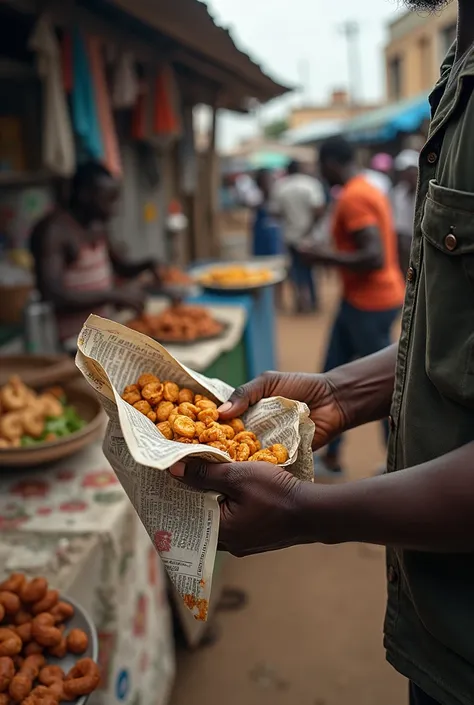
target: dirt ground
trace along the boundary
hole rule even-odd
[[[382,548],[360,545],[329,547],[314,545],[243,559],[230,559],[225,571],[225,585],[242,589],[248,594],[248,604],[240,611],[219,613],[216,618],[223,633],[216,644],[191,652],[181,651],[178,655],[177,679],[171,705],[329,705],[406,705],[407,683],[386,664],[382,644],[382,626],[385,602],[384,555]],[[333,280],[325,278],[323,282],[322,315],[304,317],[280,316],[278,320],[278,343],[280,370],[314,371],[320,367],[331,320],[337,300],[337,288]],[[344,451],[348,479],[362,478],[373,473],[384,459],[379,426],[373,425],[348,433]]]

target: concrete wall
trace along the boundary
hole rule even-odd
[[[413,97],[422,92],[430,90],[439,76],[439,70],[446,48],[443,30],[454,25],[457,17],[457,6],[455,2],[446,7],[443,12],[429,15],[422,15],[412,12],[407,12],[389,26],[390,38],[385,50],[385,54],[387,81],[387,97],[390,102],[401,99]],[[400,92],[396,95],[394,83],[391,77],[393,63],[397,58],[400,62]]]

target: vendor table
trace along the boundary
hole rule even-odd
[[[3,574],[18,571],[47,577],[55,587],[76,600],[88,611],[98,630],[103,678],[101,688],[91,696],[90,705],[107,705],[126,703],[132,705],[165,705],[173,682],[175,664],[170,613],[162,565],[156,552],[112,470],[103,456],[100,443],[94,443],[83,452],[66,461],[28,474],[17,472],[3,473],[0,478],[0,563]]]

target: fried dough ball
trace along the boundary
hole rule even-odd
[[[225,442],[218,441],[208,442],[209,447],[210,446],[216,448],[226,453],[228,453],[228,448]]]
[[[150,373],[144,373],[139,377],[137,381],[137,385],[138,389],[142,389],[146,386],[151,383],[160,383],[160,380],[154,375]]]
[[[49,612],[58,602],[59,598],[59,594],[57,590],[48,590],[43,598],[37,602],[34,603],[32,607],[32,613],[35,615],[39,615],[40,613]]]
[[[287,449],[284,445],[280,444],[275,444],[270,446],[267,450],[274,454],[277,459],[278,464],[282,464],[286,462],[289,458],[289,453]]]
[[[13,442],[20,438],[24,432],[23,420],[21,411],[9,411],[9,412],[0,417],[0,435],[9,442]]]
[[[123,400],[133,406],[134,404],[138,402],[142,399],[140,391],[136,390],[122,394],[122,398]]]
[[[67,697],[73,699],[79,696],[88,694],[94,690],[98,685],[100,681],[100,670],[96,663],[89,658],[84,658],[79,660],[66,676],[64,683],[64,692]]]
[[[214,442],[218,441],[222,443],[226,442],[226,438],[225,434],[218,425],[207,428],[200,434],[199,439],[200,443],[208,444]]]
[[[177,402],[179,397],[179,388],[177,384],[173,382],[169,381],[165,381],[163,385],[164,393],[164,399],[171,402]]]
[[[214,402],[210,400],[206,399],[201,399],[195,403],[196,407],[200,410],[209,409],[217,409],[217,404]]]
[[[169,440],[173,440],[173,431],[169,422],[167,421],[162,421],[164,422],[157,423],[156,426],[159,431],[163,434],[163,436]]]
[[[15,632],[21,639],[24,645],[30,642],[32,638],[32,622],[30,621],[15,627]]]
[[[147,401],[143,399],[138,402],[137,402],[132,406],[136,409],[141,413],[146,416],[151,412],[153,411],[148,401]]]
[[[199,412],[197,418],[208,426],[212,422],[217,421],[219,417],[219,413],[216,408],[206,408]]]
[[[64,408],[59,399],[51,394],[45,393],[38,397],[37,403],[40,408],[43,415],[47,417],[56,418],[60,416],[64,413]]]
[[[33,603],[42,600],[46,595],[48,588],[48,584],[45,578],[38,577],[40,578],[35,578],[28,582],[21,588],[20,595],[22,602],[27,603]]]
[[[196,421],[197,415],[199,413],[199,409],[193,404],[189,402],[183,402],[178,406],[177,410],[180,415],[184,415],[189,417],[194,421]]]
[[[0,656],[14,656],[20,653],[22,649],[22,642],[19,636],[11,629],[4,627],[0,628]]]
[[[237,445],[235,453],[235,460],[238,462],[243,462],[248,460],[250,456],[250,450],[249,446],[245,443],[241,443]]]
[[[53,616],[55,617],[55,621],[59,623],[62,622],[67,621],[73,617],[74,613],[74,607],[70,604],[63,601],[59,601],[50,611]]]
[[[70,652],[74,654],[83,654],[87,650],[89,642],[87,634],[83,630],[75,628],[77,629],[72,629],[66,637],[67,647]]]
[[[220,426],[221,430],[225,433],[226,437],[229,441],[233,439],[235,435],[235,431],[234,430],[230,425],[226,424],[221,424]]]
[[[263,449],[258,451],[249,458],[250,461],[260,461],[267,462],[272,464],[277,465],[278,463],[277,457],[268,449]]]
[[[205,424],[201,421],[197,421],[195,424],[195,426],[196,436],[199,437],[206,429],[207,428]]]
[[[177,401],[181,404],[186,402],[191,403],[193,403],[194,399],[194,394],[191,389],[186,388],[182,388],[181,390],[180,388],[178,395],[178,399]]]
[[[171,413],[176,409],[173,403],[169,401],[161,401],[156,408],[156,417],[158,423],[168,421]]]
[[[160,382],[152,382],[147,384],[143,387],[141,391],[143,399],[147,400],[151,406],[155,407],[162,401],[164,388]]]
[[[242,431],[244,432],[237,433],[235,436],[234,440],[237,442],[241,442],[245,443],[249,441],[254,441],[254,443],[257,439],[255,434],[251,432],[247,431]]]
[[[45,612],[37,615],[32,622],[32,636],[40,646],[53,647],[60,643],[62,636],[61,631],[55,626],[56,622],[54,617],[51,613]]]
[[[245,431],[245,427],[242,420],[239,418],[235,418],[227,422],[233,429],[236,435],[237,434]]]
[[[193,439],[195,436],[195,424],[188,416],[178,415],[173,421],[171,425],[174,433],[182,437]]]
[[[196,441],[196,439],[188,438],[190,437],[179,436],[175,436],[173,441],[185,444],[194,444]]]
[[[26,578],[24,574],[20,573],[13,573],[8,579],[0,583],[0,590],[4,590],[10,592],[18,594],[26,582]]]
[[[0,692],[3,693],[8,687],[15,674],[15,666],[13,661],[11,657],[6,656],[2,656],[0,659]]]
[[[7,615],[13,615],[17,613],[20,609],[21,605],[19,596],[15,593],[8,591],[4,590],[0,592],[0,603],[3,607]]]
[[[123,392],[123,395],[139,392],[141,392],[140,391],[139,387],[135,384],[131,384],[126,386]]]
[[[64,680],[65,674],[63,670],[60,666],[56,665],[46,665],[40,670],[39,674],[38,679],[42,685],[49,687],[55,682]]]

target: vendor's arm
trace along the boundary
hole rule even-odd
[[[309,260],[322,265],[342,267],[356,271],[374,271],[382,268],[384,264],[384,256],[379,229],[375,225],[351,232],[352,239],[355,245],[355,250],[351,252],[339,252],[323,246],[312,249],[308,248],[301,251],[304,256]]]
[[[264,463],[246,463],[206,464],[202,461],[193,461],[186,465],[179,463],[170,470],[173,475],[195,488],[216,491],[225,497],[220,506],[220,547],[240,556],[301,544],[318,542],[328,544],[359,542],[430,552],[457,553],[474,551],[474,442],[441,457],[413,468],[361,481],[331,486],[298,481],[286,470]]]
[[[129,307],[137,311],[141,311],[143,307],[143,295],[139,290],[126,287],[101,291],[90,290],[84,291],[71,291],[63,286],[63,272],[68,267],[67,256],[67,231],[59,224],[53,223],[43,231],[41,245],[36,255],[39,260],[37,269],[41,272],[41,280],[38,284],[43,298],[52,302],[58,311],[69,312],[89,310],[108,304],[112,304],[121,307]]]
[[[160,279],[160,265],[158,261],[150,258],[139,262],[127,262],[116,247],[109,245],[109,251],[110,257],[115,273],[120,277],[127,279],[132,279],[137,277],[144,272],[150,272],[157,280]]]

